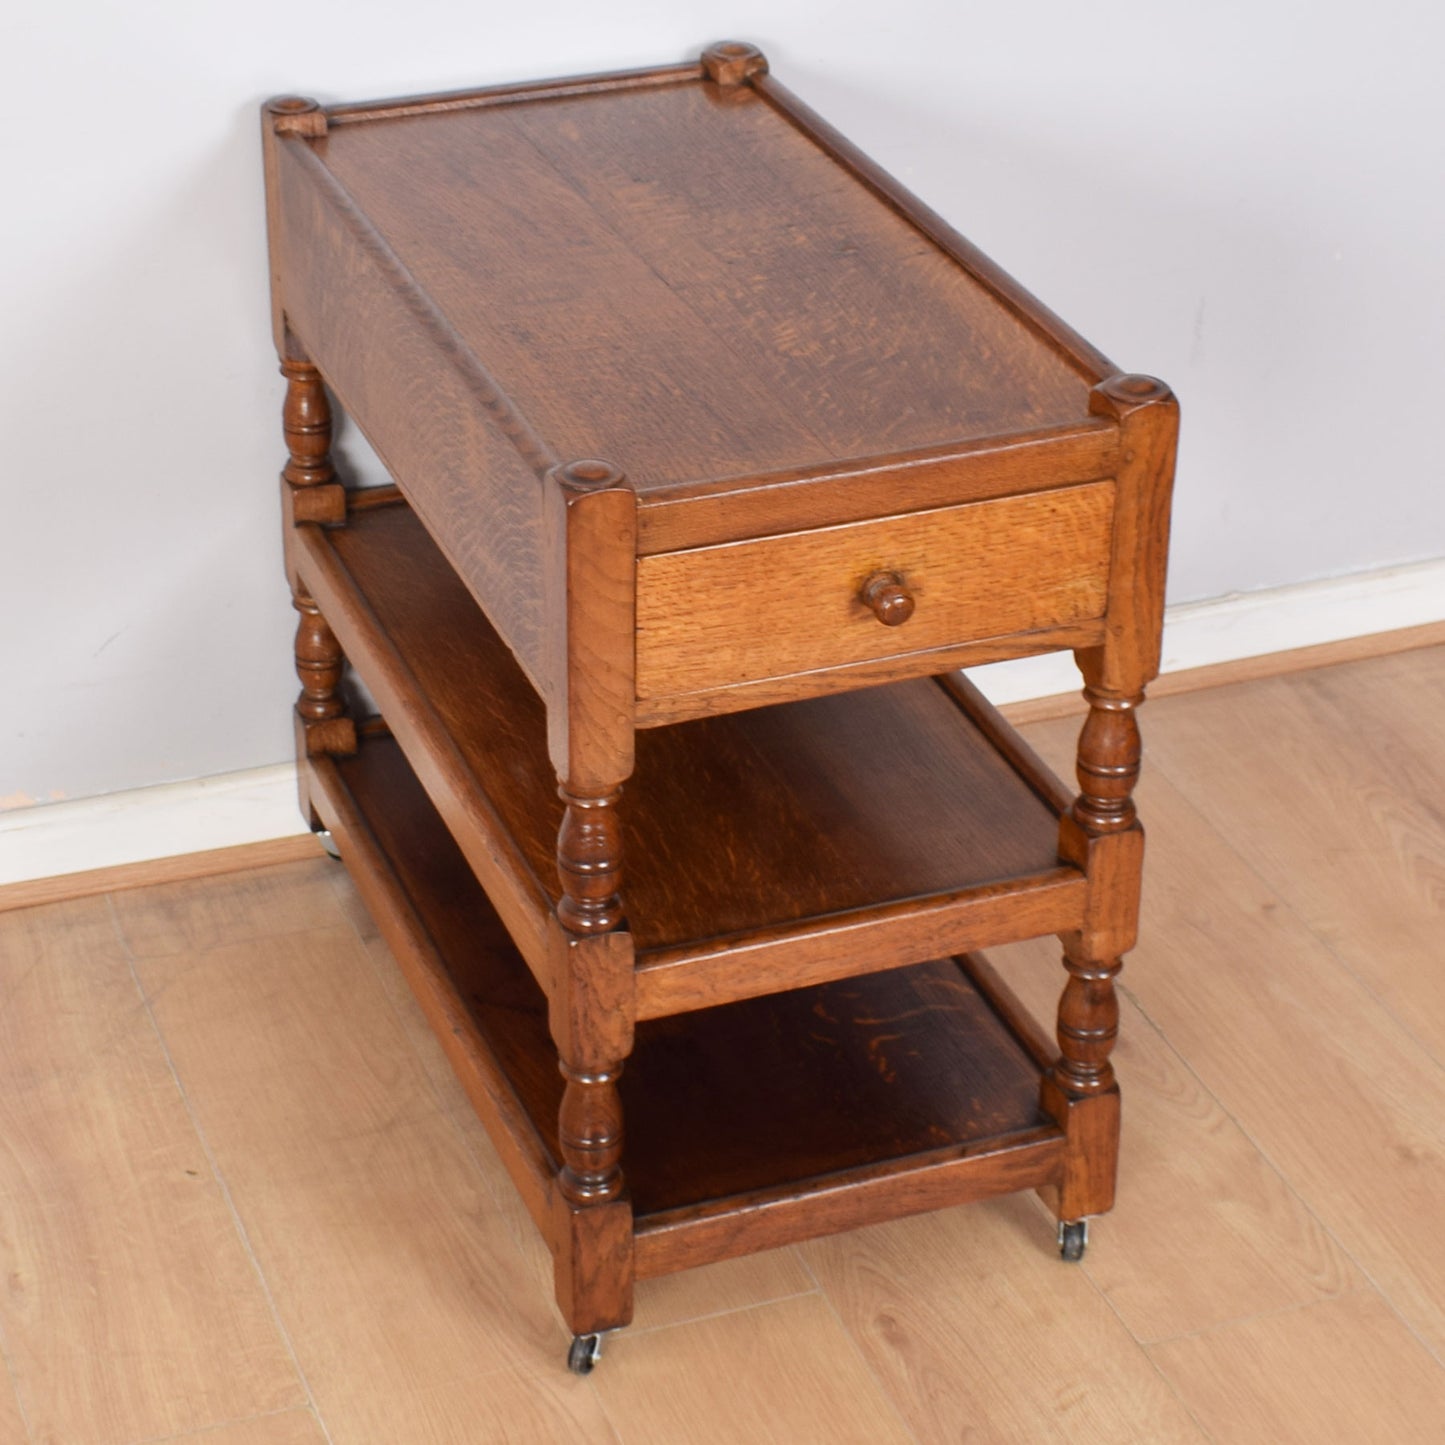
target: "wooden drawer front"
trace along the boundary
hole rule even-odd
[[[639,698],[673,696],[952,646],[981,639],[1100,618],[1105,609],[1115,487],[1111,480],[803,532],[638,558],[637,687]],[[860,597],[866,581],[879,572],[895,572],[914,596],[914,614],[899,626],[884,626]]]

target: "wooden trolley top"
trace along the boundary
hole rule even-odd
[[[642,497],[690,483],[758,477],[904,452],[945,452],[968,442],[1089,423],[1089,387],[1115,368],[773,80],[752,48],[721,46],[690,66],[296,113],[289,124],[309,139],[307,162],[336,204],[365,219],[372,242],[414,286],[413,302],[468,356],[514,441],[539,469],[581,457],[606,457]]]

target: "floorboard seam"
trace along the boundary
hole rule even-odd
[[[1441,1069],[1445,1071],[1445,1059],[1438,1058],[1434,1048],[1416,1037],[1408,1020],[1400,1016],[1393,1005],[1379,994],[1372,984],[1357,973],[1352,964],[1289,898],[1284,888],[1267,876],[1252,860],[1235,848],[1224,828],[1180,777],[1171,772],[1167,761],[1150,758],[1149,769],[1158,771],[1198,817],[1221,839],[1242,865],[1269,893],[1277,897],[1290,914],[1340,965],[1379,1006]],[[1334,670],[1329,668],[1311,668],[1287,679],[1286,686],[1309,687],[1317,673]],[[1437,821],[1445,821],[1445,815],[1440,814],[1424,795],[1410,794],[1410,800],[1419,805]],[[1408,737],[1391,727],[1391,735],[1403,750],[1411,752],[1414,746]],[[1279,677],[1272,676],[1235,684],[1254,686],[1281,681]],[[1367,658],[1337,666],[1360,666],[1378,659]]]
[[[625,1338],[635,1338],[723,1318],[795,1299],[805,1298],[812,1294],[822,1292],[816,1288],[803,1290],[738,1305],[653,1325],[632,1325],[625,1327]]]
[[[1213,831],[1255,881],[1278,901],[1278,905],[1338,964],[1345,973],[1427,1058],[1437,1071],[1445,1075],[1445,1063],[1431,1045],[1417,1035],[1409,1021],[1401,1016],[1393,1003],[1383,997],[1326,935],[1322,933],[1273,880],[1234,846],[1223,829],[1176,777],[1156,760],[1151,760],[1151,769],[1159,772],[1198,818]]]
[[[802,1249],[795,1247],[795,1253],[806,1275],[813,1281],[814,1289],[821,1297],[840,1328],[852,1346],[859,1361],[893,1411],[901,1426],[910,1439],[919,1442],[919,1436],[903,1413],[901,1408],[887,1384],[878,1374],[859,1341],[847,1324],[828,1291],[821,1283]]]
[[[1278,1179],[1282,1185],[1381,1299],[1409,1333],[1441,1368],[1445,1370],[1445,1359],[1404,1314],[1388,1292],[1328,1223],[1324,1220],[1286,1172],[1248,1128],[1205,1082],[1185,1055],[1169,1038],[1168,1033],[1149,1014],[1135,993],[1124,990],[1141,1016],[1168,1046],[1199,1087],[1213,1100]],[[1189,1338],[1250,1319],[1263,1318],[1304,1306],[1288,1306],[1278,1311],[1269,1311],[1228,1321],[1150,1342],[1160,1344],[1176,1338]],[[1356,1292],[1347,1289],[1333,1292],[1307,1304],[1341,1298]]]
[[[1126,1322],[1112,1300],[1088,1268],[1087,1255],[1081,1263],[1085,1278],[1106,1307],[1119,1323],[1126,1336],[1131,1340],[1148,1365],[1198,1430],[1203,1440],[1215,1445],[1215,1437],[1203,1424],[1144,1344]]]
[[[131,977],[181,1101],[233,1223],[239,1240],[255,1274],[272,1319],[305,1394],[308,1405],[327,1445],[334,1445],[329,1429],[280,1312],[271,1288],[215,1154],[202,1127],[180,1077],[169,1047],[139,976],[134,955],[115,907],[113,895],[106,895],[115,936],[124,952]]]
[[[1201,1076],[1182,1049],[1175,1045],[1162,1025],[1152,1017],[1137,992],[1121,982],[1120,987],[1146,1021],[1164,1041],[1197,1083],[1220,1107],[1293,1196],[1371,1286],[1403,1326],[1439,1366],[1445,1370],[1445,1355],[1430,1343],[1371,1272],[1327,1224],[1271,1154]],[[1150,765],[1165,779],[1199,821],[1280,906],[1375,1002],[1385,1015],[1437,1070],[1445,1068],[1430,1049],[1425,1048],[1410,1030],[1400,1025],[1393,1011],[1377,999],[1374,993],[1358,979],[1353,970],[1257,869],[1236,848],[1219,826],[1199,809],[1167,769],[1156,761]]]

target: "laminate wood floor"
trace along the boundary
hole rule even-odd
[[[1043,1206],[1026,1196],[906,1220],[640,1285],[637,1319],[588,1380],[567,1375],[547,1256],[341,868],[320,859],[0,913],[0,1445],[422,1445],[481,1442],[875,1442],[1439,1445],[1445,1426],[1445,646],[1166,698],[1147,707],[1142,809],[1150,835],[1143,938],[1123,974],[1124,1148],[1119,1208],[1097,1225],[1083,1266],[1060,1263]],[[992,955],[1022,996],[1048,1017],[1062,979],[1054,945],[1042,941]],[[1076,719],[1030,724],[1033,744],[1068,777]]]

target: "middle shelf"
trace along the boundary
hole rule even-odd
[[[640,731],[634,774],[622,796],[624,895],[637,957],[637,1016],[647,1018],[938,958],[1079,926],[1086,878],[1057,855],[1062,791],[964,682],[926,678]],[[531,968],[544,978],[547,921],[558,896],[555,845],[562,808],[546,746],[545,704],[413,514],[399,501],[354,507],[344,527],[298,529],[297,570],[381,709],[389,727]]]

